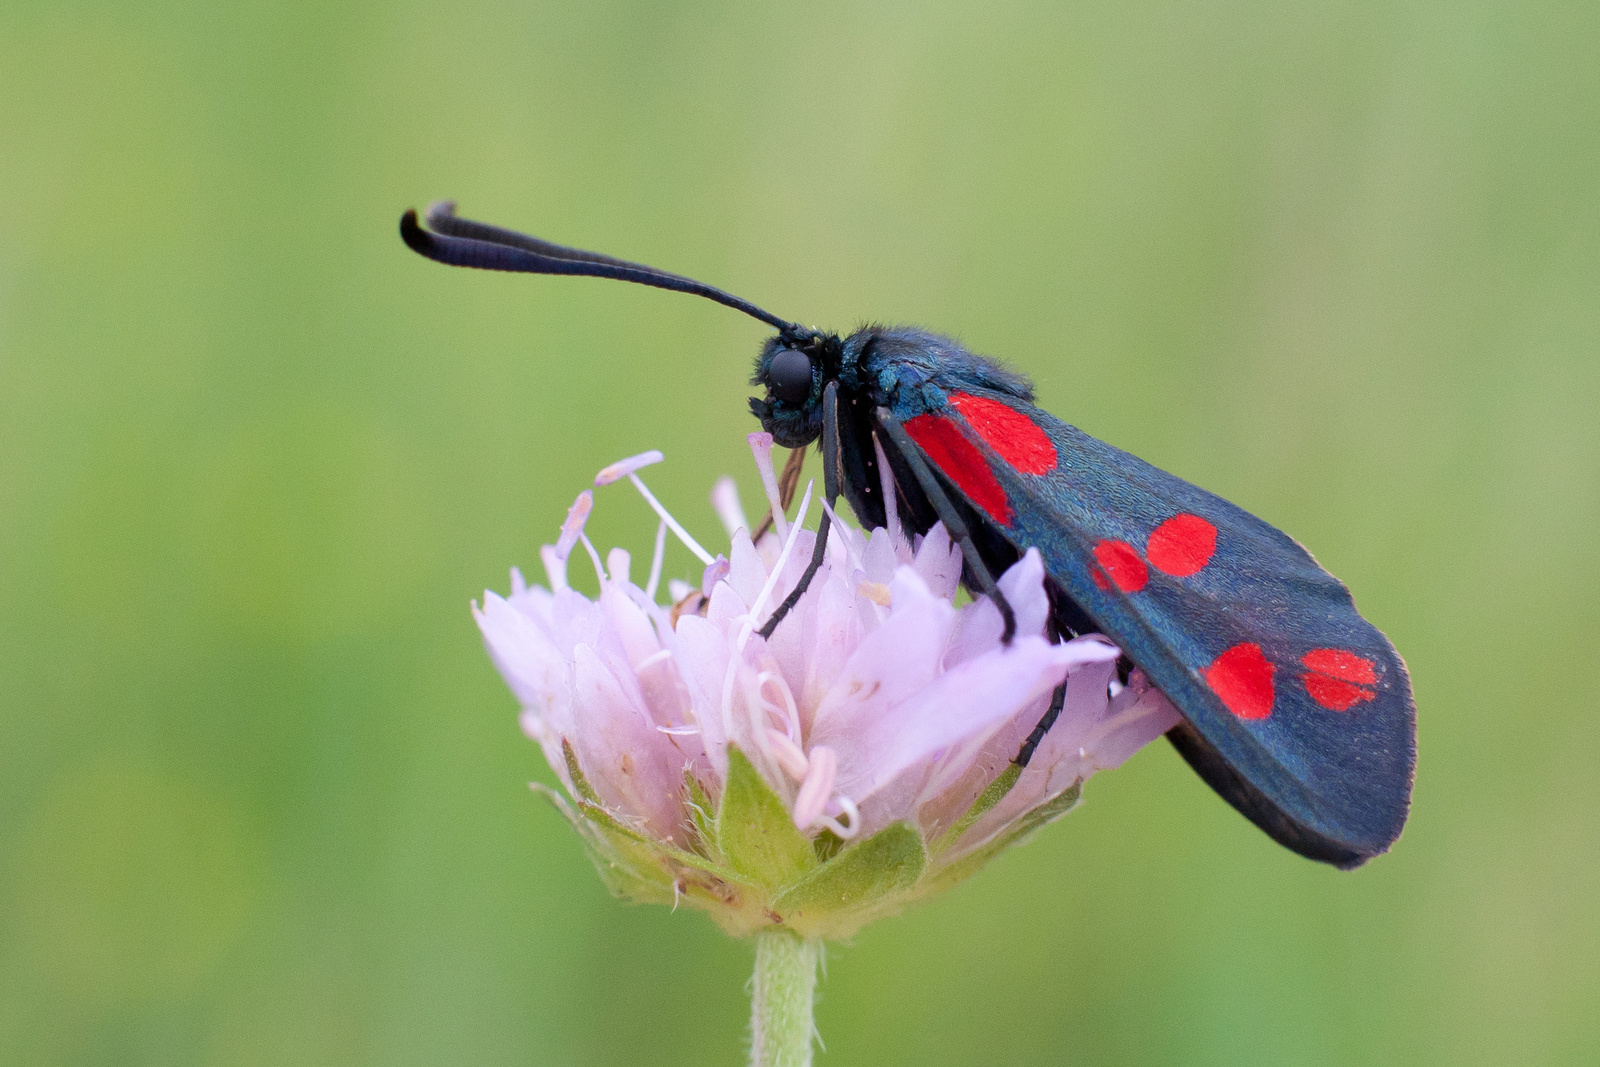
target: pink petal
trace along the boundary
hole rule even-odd
[[[942,523],[937,521],[924,537],[915,555],[914,568],[934,595],[949,599],[953,597],[958,586],[962,569],[962,558],[959,546],[952,543]]]
[[[881,756],[868,737],[880,743],[902,725],[903,716],[891,715],[894,709],[938,677],[938,660],[955,613],[947,601],[933,597],[912,570],[901,569],[892,587],[893,605],[889,619],[861,640],[823,699],[814,716],[810,744],[827,744],[840,754],[840,788],[847,792],[873,777],[873,768]]]
[[[679,835],[681,818],[678,800],[683,759],[670,740],[656,729],[648,714],[629,696],[614,674],[588,646],[578,645],[574,657],[574,714],[579,726],[571,738],[583,772],[610,810],[640,819],[657,835],[669,839]]]
[[[570,658],[576,645],[580,643],[593,645],[598,642],[600,633],[605,628],[605,619],[597,604],[578,592],[569,588],[553,593],[551,610],[552,626],[549,636],[552,643],[564,658]]]
[[[856,609],[857,597],[847,578],[834,565],[826,564],[816,579],[821,583],[814,596],[804,597],[797,610],[802,613],[799,626],[785,634],[785,626],[780,626],[769,645],[799,706],[804,727],[809,733],[817,710],[866,631]]]
[[[1044,569],[1041,556],[1037,548],[1031,548],[999,578],[997,584],[1013,610],[1018,634],[1043,634],[1050,609],[1048,599],[1043,589]]]
[[[676,668],[689,693],[695,721],[699,726],[706,755],[718,780],[725,780],[727,772],[726,742],[727,734],[721,710],[721,691],[729,660],[730,649],[727,637],[706,619],[686,614],[680,618],[672,639]]]
[[[523,707],[539,711],[559,730],[570,724],[570,686],[566,661],[542,630],[495,593],[486,591],[483,607],[474,613],[492,660]]]
[[[609,632],[601,636],[598,647],[619,660],[612,667],[619,679],[636,688],[639,698],[657,726],[683,726],[690,718],[688,696],[679,679],[670,657],[662,655],[664,649],[651,618],[634,598],[643,594],[635,587],[627,587],[612,583],[601,595],[600,606],[610,624]]]
[[[1136,670],[1130,679],[1130,683],[1111,700],[1108,719],[1116,720],[1130,719],[1125,724],[1113,727],[1095,739],[1089,750],[1097,769],[1112,769],[1122,764],[1134,753],[1181,722],[1183,718],[1171,701],[1140,672]]]
[[[880,528],[873,531],[865,546],[861,559],[861,568],[866,580],[886,584],[890,582],[898,566],[898,561],[895,556],[892,540],[884,529]]]
[[[813,593],[803,598],[786,619],[765,642],[766,652],[799,704],[809,671],[814,663],[817,645],[818,599],[828,587],[830,575],[826,565],[819,572],[812,586]]]
[[[619,547],[614,547],[606,553],[605,562],[606,573],[610,582],[615,583],[629,583],[631,575],[631,554],[626,550]]]
[[[747,533],[740,529],[733,537],[729,556],[730,570],[726,580],[746,605],[753,604],[768,576],[768,569],[753,545]]]
[[[1105,688],[1114,676],[1114,663],[1087,666],[1072,676],[1061,715],[1036,751],[1029,766],[1010,793],[962,840],[961,852],[977,846],[1014,819],[1102,769],[1113,768],[1182,720],[1173,705],[1137,671],[1116,698],[1108,698]],[[1087,635],[1072,644],[1096,642],[1112,648],[1102,635]]]
[[[547,633],[553,632],[555,625],[552,614],[554,598],[550,592],[540,586],[524,587],[519,591],[514,587],[514,591],[508,602],[525,616],[536,623]]]
[[[813,553],[816,535],[814,531],[803,529],[794,534],[794,544],[775,592],[785,596],[795,587],[808,565]]]
[[[725,580],[716,583],[710,590],[709,601],[705,617],[725,633],[736,633],[741,619],[749,613],[749,604],[729,582]]]
[[[1016,615],[1018,635],[1042,634],[1049,609],[1048,600],[1043,588],[1043,564],[1036,549],[1031,549],[1002,575],[998,583]],[[963,609],[945,661],[947,667],[953,667],[999,646],[1004,627],[1002,617],[992,601],[985,597],[977,598]]]
[[[1105,718],[1109,704],[1107,686],[1116,673],[1114,661],[1085,667],[1070,678],[1063,707],[1056,723],[1040,743],[1027,769],[1006,801],[1009,806],[1018,808],[1018,814],[1092,774],[1092,768],[1079,752],[1096,724]]]
[[[650,619],[620,584],[612,583],[600,595],[599,604],[607,622],[614,633],[630,666],[634,666],[658,652],[662,648]]]
[[[860,800],[918,762],[938,759],[948,747],[961,742],[974,743],[970,754],[975,757],[983,739],[1007,722],[1022,707],[1054,687],[1078,658],[1078,652],[1065,645],[1052,645],[1040,637],[1017,638],[1010,647],[981,656],[943,674],[934,683],[889,710],[852,739],[856,754],[870,754],[870,761],[852,761],[848,768],[842,765],[838,789]],[[961,768],[953,768],[949,780],[959,777]]]

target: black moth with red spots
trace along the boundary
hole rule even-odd
[[[1408,812],[1415,759],[1414,709],[1406,667],[1388,640],[1356,611],[1348,591],[1291,538],[1234,505],[1095,439],[1036,407],[1028,380],[944,337],[909,328],[865,327],[846,338],[801,327],[702,282],[459,218],[445,203],[429,210],[430,233],[407,211],[400,230],[410,248],[440,262],[489,269],[607,277],[700,295],[742,311],[778,329],[757,358],[751,409],[779,443],[794,449],[821,442],[826,498],[846,497],[863,525],[884,525],[883,485],[893,484],[900,521],[919,534],[941,520],[963,549],[965,585],[994,599],[1012,634],[1012,613],[993,580],[1028,548],[1037,547],[1045,561],[1054,635],[1104,632],[1170,698],[1186,719],[1168,737],[1206,782],[1277,841],[1306,856],[1349,869],[1386,850],[1399,837]],[[830,519],[823,517],[808,577],[762,630],[771,633],[823,561]],[[1058,701],[1018,757],[1024,764],[1053,718]]]

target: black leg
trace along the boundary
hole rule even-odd
[[[1009,645],[1015,636],[1016,624],[1014,611],[1000,590],[980,554],[963,519],[951,503],[942,486],[923,458],[921,452],[892,413],[886,407],[878,407],[875,413],[881,425],[910,466],[921,488],[951,537],[960,546],[967,564],[982,592],[990,597],[1004,620],[1003,643]]]
[[[821,437],[824,467],[824,495],[830,508],[835,508],[840,491],[838,475],[837,381],[831,381],[825,386],[822,398],[823,426]],[[769,638],[777,626],[804,594],[825,559],[831,517],[826,509],[819,524],[812,559],[798,583],[758,632],[764,639]]]
[[[1050,704],[1045,714],[1024,742],[1013,762],[1023,769],[1027,767],[1036,749],[1057,718],[1064,705],[1067,683],[1063,682],[1054,690]]]

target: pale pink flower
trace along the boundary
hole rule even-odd
[[[572,802],[553,797],[584,834],[614,891],[639,899],[681,900],[703,908],[736,933],[780,924],[808,936],[846,936],[866,920],[973,872],[999,848],[1071,807],[1085,778],[1119,763],[1180,720],[1172,705],[1135,670],[1126,686],[1116,681],[1117,648],[1097,634],[1052,645],[1044,634],[1048,610],[1041,557],[1031,549],[999,579],[1017,617],[1017,638],[1005,647],[999,613],[985,597],[955,607],[962,558],[940,525],[912,540],[895,522],[866,536],[835,518],[826,564],[768,641],[755,632],[798,581],[812,553],[814,534],[801,526],[815,502],[808,487],[793,521],[778,513],[773,530],[754,544],[732,480],[718,481],[712,499],[732,538],[726,556],[711,556],[652,496],[636,471],[662,457],[647,452],[604,469],[596,486],[629,478],[661,517],[648,580],[637,585],[628,552],[613,548],[603,560],[582,531],[594,499],[586,489],[571,509],[557,544],[541,550],[549,588],[527,585],[515,570],[508,599],[488,591],[475,614],[495,663],[521,705],[523,730],[540,744]],[[659,602],[663,549],[669,528],[705,563],[699,589],[672,582],[670,603]],[[1024,772],[1010,762],[1065,679],[1066,704]],[[580,543],[593,565],[600,591],[593,599],[567,584],[568,555]],[[769,436],[749,436],[769,501],[777,502]]]

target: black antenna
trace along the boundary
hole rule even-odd
[[[431,232],[420,227],[415,209],[407,209],[400,221],[400,233],[407,246],[419,254],[444,264],[492,270],[560,275],[576,275],[615,279],[698,295],[743,312],[778,329],[784,337],[809,337],[812,331],[778,317],[749,302],[704,283],[642,265],[591,252],[553,244],[528,235],[455,216],[455,203],[443,200],[430,206],[426,219]]]

